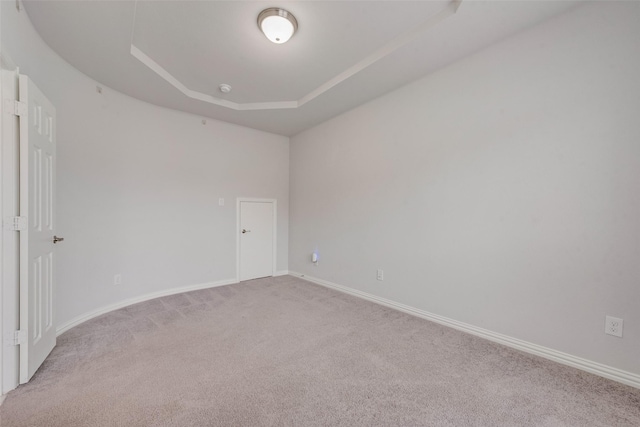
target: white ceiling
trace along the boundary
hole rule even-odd
[[[100,83],[139,99],[162,106],[284,135],[292,135],[403,85],[574,6],[572,1],[489,1],[465,0],[459,5],[449,0],[398,1],[138,1],[27,1],[23,4],[35,27],[50,46],[75,67]],[[282,7],[293,13],[299,22],[299,30],[287,44],[278,45],[269,42],[256,26],[257,14],[266,7]],[[232,85],[232,92],[224,95],[217,88],[222,83]]]

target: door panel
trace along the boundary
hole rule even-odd
[[[54,267],[55,261],[53,237],[55,230],[55,109],[38,88],[24,75],[19,76],[19,90],[20,102],[27,105],[20,116],[20,215],[27,218],[27,228],[20,231],[20,329],[24,335],[20,348],[20,383],[25,383],[30,379],[56,344],[56,332],[54,320]]]
[[[274,217],[274,203],[270,202],[258,202],[240,201],[240,281],[247,280],[263,277],[272,276],[274,272],[273,267]]]

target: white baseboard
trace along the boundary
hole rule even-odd
[[[277,271],[272,275],[275,277],[289,275],[289,271],[287,270],[279,270],[281,271]]]
[[[101,315],[131,305],[160,297],[197,290],[234,284],[238,283],[238,279],[229,279],[220,281],[174,288],[147,294],[121,301],[117,303],[102,307],[83,314],[72,319],[64,324],[57,327],[56,334],[58,336],[70,329],[84,322]]]
[[[6,397],[6,394],[2,394],[1,396],[0,394],[0,407],[4,401]]]
[[[290,275],[299,277],[307,281],[339,291],[357,297],[444,325],[521,351],[532,354],[566,365],[640,389],[640,375],[625,371],[599,363],[565,353],[488,330],[431,313],[390,300],[297,272],[289,271]]]

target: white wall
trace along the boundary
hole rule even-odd
[[[585,5],[296,136],[291,141],[290,270],[318,278],[433,313],[640,375],[640,70],[640,3],[606,3]],[[604,335],[605,313],[624,319],[624,339]],[[310,264],[310,253],[317,248],[321,257],[317,268]],[[384,269],[385,281],[376,281],[376,268]]]
[[[288,270],[288,206],[289,138],[211,120],[204,126],[200,117],[161,108],[130,98],[105,87],[102,94],[96,92],[96,83],[57,56],[37,35],[24,11],[18,13],[13,2],[2,2],[2,48],[51,100],[57,109],[57,203],[57,234],[66,238],[57,248],[56,302],[58,326],[92,310],[145,294],[185,286],[236,279],[236,197],[276,198],[278,202],[277,270]],[[122,273],[123,285],[114,287],[112,280],[115,273]],[[218,198],[225,198],[225,207],[218,206]]]

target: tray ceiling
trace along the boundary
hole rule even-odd
[[[525,1],[511,2],[466,0],[461,3],[450,1],[308,1],[282,2],[246,1],[30,1],[23,1],[27,13],[44,40],[69,63],[98,82],[136,98],[162,106],[280,134],[292,135],[436,70],[454,61],[572,7],[576,3],[564,1]],[[295,15],[300,29],[289,42],[279,45],[269,42],[259,30],[256,19],[261,10],[273,6],[285,8]],[[223,82],[234,89],[226,95],[217,89]]]

